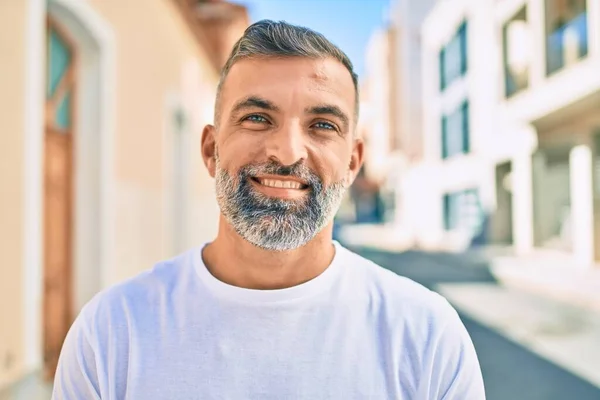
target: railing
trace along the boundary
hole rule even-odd
[[[546,55],[547,71],[548,75],[554,73],[586,56],[588,52],[587,12],[583,12],[551,33],[547,37]]]

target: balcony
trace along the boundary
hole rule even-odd
[[[512,42],[520,45],[511,50],[510,42],[508,46],[509,53],[514,53],[513,57],[507,57],[508,61],[505,66],[508,72],[519,71],[528,71],[523,75],[530,78],[528,87],[520,90],[518,85],[512,85],[507,91],[502,110],[507,118],[542,125],[556,118],[566,118],[565,112],[572,109],[581,112],[589,107],[590,99],[597,99],[600,94],[600,57],[596,56],[594,35],[598,20],[597,3],[584,0],[544,0],[543,22],[541,27],[532,21],[527,30],[523,22],[518,21],[517,29],[513,29]],[[528,44],[525,39],[527,31],[530,35]],[[514,77],[506,73],[505,78]],[[588,9],[589,4],[596,7]],[[534,31],[544,35],[538,36]],[[543,28],[543,32],[539,32],[539,28]]]
[[[531,30],[527,18],[527,8],[523,7],[513,18],[504,25],[503,30],[503,50],[505,81],[505,95],[507,98],[519,92],[528,88],[532,49],[531,42]]]
[[[559,71],[566,67],[573,65],[588,54],[588,39],[587,12],[583,12],[575,17],[561,24],[547,35],[546,48],[546,70],[548,76]]]

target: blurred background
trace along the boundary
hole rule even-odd
[[[206,173],[199,153],[200,130],[211,121],[219,71],[234,43],[250,23],[263,18],[283,20],[319,30],[345,51],[355,64],[361,83],[361,115],[358,128],[366,144],[366,163],[335,219],[335,239],[365,256],[442,294],[457,308],[477,348],[489,400],[600,399],[600,0],[200,0],[0,0],[0,394],[0,400],[49,399],[54,371],[64,336],[81,307],[98,291],[151,267],[154,263],[214,237],[218,215],[213,182]]]

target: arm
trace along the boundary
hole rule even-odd
[[[62,400],[101,399],[96,364],[96,358],[93,346],[90,340],[90,334],[82,312],[72,325],[67,335],[61,351],[57,370],[55,378],[53,391],[52,400]]]

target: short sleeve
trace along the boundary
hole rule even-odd
[[[93,346],[90,340],[90,335],[82,312],[75,321],[69,330],[62,348],[55,377],[52,400],[64,400],[101,399],[96,364],[96,358]]]
[[[426,358],[424,378],[420,382],[417,398],[431,400],[485,400],[485,393],[483,380],[477,355],[471,339],[465,327],[454,309],[449,304],[446,322],[437,335],[437,340],[433,342]]]

